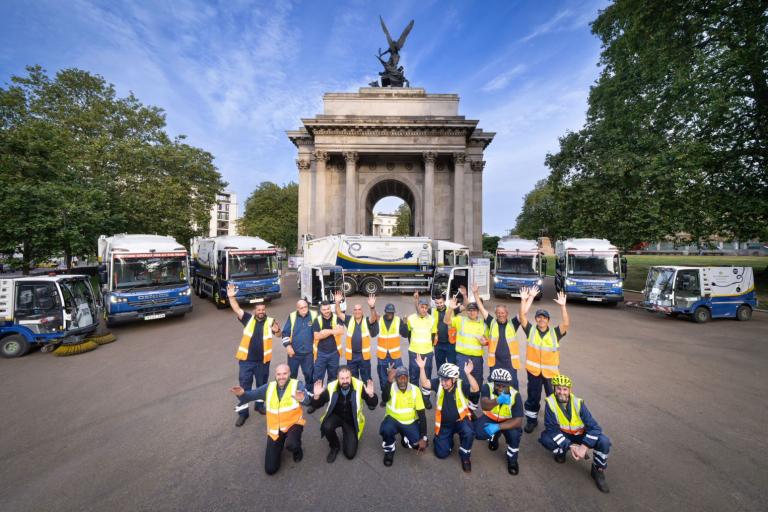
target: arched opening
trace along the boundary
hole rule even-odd
[[[368,193],[366,200],[366,210],[365,235],[382,234],[387,237],[386,228],[381,224],[388,224],[387,220],[382,218],[377,219],[377,229],[374,231],[374,221],[375,213],[395,214],[399,213],[404,215],[409,214],[408,227],[406,235],[411,236],[418,235],[415,231],[415,198],[408,186],[398,180],[383,180],[372,187]],[[383,228],[386,233],[376,232]]]

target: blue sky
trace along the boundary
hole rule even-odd
[[[223,0],[216,2],[187,0],[122,2],[5,0],[0,6],[0,80],[5,86],[11,75],[24,73],[24,65],[40,64],[52,74],[60,68],[75,67],[103,75],[123,96],[132,90],[142,102],[166,109],[169,134],[186,134],[190,143],[211,152],[230,189],[238,194],[241,204],[260,181],[296,182],[295,149],[283,132],[300,126],[300,119],[320,113],[323,92],[354,91],[376,78],[380,67],[374,55],[386,42],[377,21],[381,13],[392,33],[399,34],[411,18],[416,22],[400,59],[413,86],[435,93],[457,93],[461,96],[460,114],[479,120],[481,128],[498,134],[486,151],[484,191],[484,232],[500,234],[513,227],[525,194],[546,174],[545,153],[557,150],[557,137],[582,127],[589,88],[598,75],[599,41],[590,34],[589,25],[607,0],[497,1],[400,1],[370,2],[355,0],[288,2]],[[391,210],[400,201],[384,199],[376,210]]]

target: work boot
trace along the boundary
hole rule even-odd
[[[501,437],[497,434],[493,436],[488,440],[488,446],[489,450],[494,451],[498,450],[499,446],[499,437]]]
[[[326,459],[328,463],[332,463],[335,461],[336,457],[340,450],[341,449],[337,446],[332,446],[328,454]]]
[[[393,463],[394,453],[393,451],[389,452],[384,452],[383,464],[388,467],[392,466]]]
[[[593,465],[591,471],[591,475],[595,482],[597,487],[601,492],[606,493],[610,493],[609,488],[605,478],[604,469],[600,469]]]
[[[526,433],[531,433],[536,429],[538,422],[537,420],[528,420],[525,425],[524,430]]]
[[[405,437],[401,437],[401,446],[402,446],[407,449],[409,449],[411,448],[409,444],[406,442]]]
[[[307,414],[311,414],[315,412],[316,408],[314,406],[310,405],[306,410]]]
[[[469,458],[467,458],[461,460],[462,470],[466,473],[470,473],[471,471],[471,462]]]
[[[425,409],[429,410],[432,409],[432,404],[429,396],[427,395],[423,395],[423,398]]]
[[[293,452],[293,461],[298,463],[302,460],[303,456],[303,448],[299,448]]]
[[[257,407],[253,410],[261,415],[266,415],[266,409],[263,407]]]
[[[508,472],[512,475],[517,475],[519,472],[519,466],[517,460],[513,461],[508,459]]]
[[[566,462],[566,456],[565,452],[559,452],[554,455],[555,462],[562,464]]]
[[[240,427],[245,423],[248,418],[248,416],[239,415],[236,421],[235,425],[236,427]]]
[[[384,408],[386,407],[386,402],[384,402],[383,400],[379,403],[379,407]]]

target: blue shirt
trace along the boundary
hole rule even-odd
[[[558,443],[559,447],[565,451],[569,448],[572,441],[577,440],[588,447],[593,448],[597,444],[598,438],[603,432],[600,426],[591,414],[584,401],[582,403],[579,415],[585,426],[585,432],[584,436],[574,436],[570,434],[564,434],[564,437]],[[553,438],[562,432],[559,425],[555,412],[551,411],[550,407],[545,403],[545,430]],[[566,406],[562,408],[566,417],[570,420],[570,409],[571,405],[570,401]]]
[[[351,341],[351,349],[354,355],[356,352],[357,354],[362,353],[362,328],[361,326],[362,322],[368,321],[369,333],[370,337],[375,335],[369,331],[373,330],[372,327],[376,322],[371,323],[366,317],[363,317],[361,322],[357,323],[352,315],[346,315],[344,324],[348,327],[353,321],[355,324],[353,329],[353,333]]]
[[[318,353],[332,353],[337,351],[336,343],[334,335],[329,335],[324,338],[321,338],[318,343]],[[321,330],[332,329],[332,320],[335,315],[332,314],[329,319],[325,319],[322,315],[318,315],[313,324],[313,332],[320,332]],[[337,326],[342,323],[337,318],[336,319]]]
[[[296,324],[293,328],[293,335],[291,345],[296,354],[304,355],[313,352],[313,332],[311,315],[308,311],[304,317],[297,313],[296,318]],[[291,337],[291,332],[290,315],[284,324],[282,335],[284,337]]]
[[[263,336],[265,319],[260,321],[256,320],[248,351],[247,362],[257,362],[262,363],[264,354],[263,349]],[[252,317],[251,313],[244,312],[243,316],[240,321],[245,326],[248,324]]]
[[[498,325],[499,335],[498,343],[496,349],[495,355],[496,359],[495,367],[513,369],[511,356],[506,338],[506,326],[509,321],[508,319],[507,323],[502,324],[497,321]],[[516,316],[511,319],[511,325],[513,333],[516,333],[520,325],[518,318]],[[489,313],[485,320],[486,325],[490,328],[491,323],[495,318],[491,315]]]

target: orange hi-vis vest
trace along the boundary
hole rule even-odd
[[[377,357],[380,359],[386,359],[388,354],[393,359],[400,359],[401,355],[400,346],[401,339],[400,332],[400,317],[394,316],[388,329],[382,316],[379,320],[379,331],[377,345]]]
[[[457,378],[455,386],[455,391],[454,395],[459,416],[459,422],[469,416],[470,411],[469,406],[469,402],[462,392],[462,380]],[[443,401],[445,393],[443,386],[440,384],[437,394],[437,402],[435,420],[435,435],[438,435],[441,427],[442,411]]]
[[[342,350],[342,344],[341,339],[342,335],[334,335],[337,351],[340,357],[341,356]],[[317,359],[318,347],[319,340],[315,340],[313,343],[313,355],[314,359]],[[331,319],[331,328],[335,329],[337,324],[336,320],[336,316],[332,314]],[[319,323],[321,330],[322,328],[323,315],[318,315],[316,320]]]
[[[448,338],[449,344],[455,345],[457,336],[457,329],[452,326],[448,326]],[[440,317],[441,311],[435,309],[432,313],[434,320],[434,329],[437,333],[439,329],[439,323],[443,321]],[[433,345],[437,345],[438,341],[438,336],[434,335]],[[441,312],[445,314],[445,310]]]
[[[364,360],[370,360],[371,356],[370,339],[370,333],[367,320],[364,316],[360,323],[361,328],[362,346],[362,355]],[[347,328],[345,346],[345,356],[347,361],[351,361],[353,357],[352,344],[352,339],[357,322],[354,317]]]
[[[288,429],[294,425],[304,425],[303,412],[301,404],[293,398],[298,386],[298,381],[295,379],[290,379],[286,386],[281,398],[278,398],[277,385],[276,381],[270,382],[267,389],[265,399],[267,427],[269,437],[276,441],[279,437],[280,432],[285,433]]]
[[[526,364],[526,368],[528,372],[535,376],[542,375],[546,378],[551,378],[559,374],[559,343],[554,328],[549,328],[545,335],[541,336],[536,325],[531,324],[527,342]]]
[[[520,369],[520,349],[519,344],[516,338],[516,334],[513,329],[511,322],[507,321],[505,328],[505,336],[511,358],[513,369]],[[486,335],[489,339],[488,354],[488,363],[489,367],[495,366],[496,360],[495,353],[498,345],[499,335],[499,325],[496,319],[493,319],[490,326],[486,331]]]
[[[256,319],[253,315],[244,328],[243,333],[235,358],[241,361],[246,361],[248,357],[249,348],[256,324]],[[270,362],[272,353],[272,334],[271,327],[274,321],[272,318],[267,316],[264,323],[263,334],[263,363]]]
[[[488,418],[498,423],[505,421],[513,417],[512,410],[516,402],[518,393],[513,386],[508,386],[506,392],[511,396],[511,401],[509,405],[503,404],[497,404],[494,408],[489,411],[483,411]],[[498,396],[495,393],[494,384],[489,382],[490,383],[485,383],[489,390],[489,398],[492,400]]]

